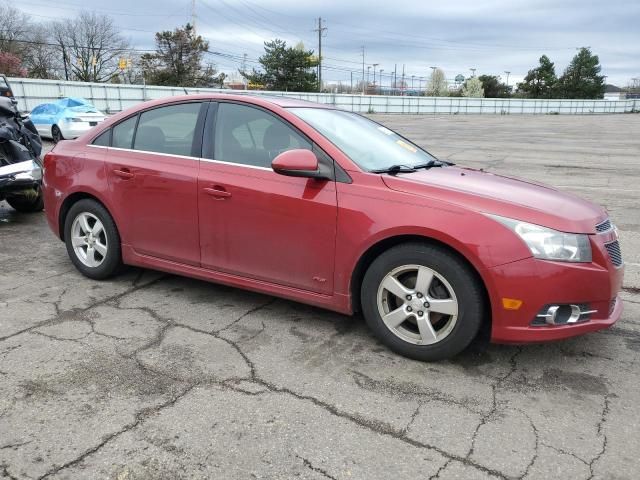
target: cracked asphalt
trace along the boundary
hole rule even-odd
[[[0,202],[0,478],[22,479],[67,478],[116,479],[249,478],[371,479],[406,478],[472,479],[497,478],[636,479],[640,474],[639,381],[640,349],[640,192],[637,187],[640,170],[640,115],[609,116],[467,116],[375,116],[427,147],[436,155],[459,163],[554,184],[605,205],[620,230],[627,267],[624,290],[625,314],[612,329],[557,343],[523,346],[486,345],[480,340],[453,361],[428,364],[408,360],[391,353],[371,336],[362,320],[267,296],[147,270],[133,269],[110,281],[98,282],[81,277],[69,262],[63,245],[48,230],[43,214],[22,215]]]

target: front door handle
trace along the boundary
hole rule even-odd
[[[231,197],[231,193],[225,190],[223,187],[219,186],[216,186],[212,187],[207,187],[203,189],[205,193],[209,195],[219,199],[223,199]]]
[[[132,179],[135,175],[134,173],[130,172],[128,168],[122,168],[120,169],[115,169],[114,168],[113,173],[117,176],[124,179]]]

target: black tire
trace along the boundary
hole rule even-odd
[[[64,140],[62,133],[57,125],[53,125],[52,130],[52,140],[56,145],[59,141]]]
[[[19,212],[24,213],[33,213],[42,211],[44,208],[44,201],[42,191],[38,188],[37,196],[33,197],[23,196],[8,197],[7,201],[9,205]]]
[[[426,243],[407,243],[390,248],[373,261],[365,274],[361,288],[361,305],[364,316],[369,326],[380,340],[393,351],[407,357],[422,361],[436,361],[451,358],[465,349],[477,335],[482,324],[485,313],[485,297],[483,287],[478,276],[463,259],[446,248]],[[394,270],[409,265],[415,265],[427,267],[445,279],[453,290],[457,301],[457,320],[453,322],[453,317],[443,316],[443,322],[451,321],[451,330],[442,339],[431,344],[416,344],[402,338],[384,323],[378,305],[378,292],[385,277]],[[428,319],[432,314],[426,314]],[[417,321],[414,316],[411,321]]]
[[[121,253],[121,244],[119,234],[117,228],[113,219],[105,207],[95,200],[89,199],[82,199],[72,205],[65,219],[64,232],[65,243],[69,257],[78,270],[84,275],[93,279],[100,280],[108,278],[116,274],[120,271],[122,266]],[[106,237],[107,251],[99,265],[94,267],[86,265],[79,257],[74,248],[72,242],[72,228],[75,218],[84,213],[88,213],[96,217],[103,225],[104,236]]]

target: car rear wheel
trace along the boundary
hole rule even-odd
[[[391,248],[379,256],[368,269],[363,280],[361,293],[362,309],[367,323],[382,342],[394,351],[410,358],[425,361],[435,361],[453,357],[467,347],[477,334],[483,320],[484,304],[483,289],[477,276],[465,262],[452,252],[440,246],[420,243],[407,243]]]
[[[70,258],[78,270],[86,276],[93,279],[105,279],[117,273],[121,266],[121,251],[120,238],[115,224],[110,214],[100,203],[90,199],[83,199],[74,204],[70,209],[66,217],[64,230],[66,247]]]
[[[62,133],[57,125],[52,126],[52,136],[53,142],[57,144],[59,141],[64,140]]]

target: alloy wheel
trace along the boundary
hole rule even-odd
[[[430,345],[440,342],[449,335],[457,323],[458,315],[458,303],[454,290],[446,279],[440,274],[431,268],[421,265],[404,265],[394,269],[385,276],[379,286],[377,294],[377,304],[379,313],[384,323],[389,330],[404,341],[419,345]]]
[[[75,217],[71,229],[71,240],[74,251],[78,259],[85,265],[92,268],[100,266],[106,257],[108,249],[108,239],[105,231],[104,226],[98,217],[88,212],[82,212]]]

